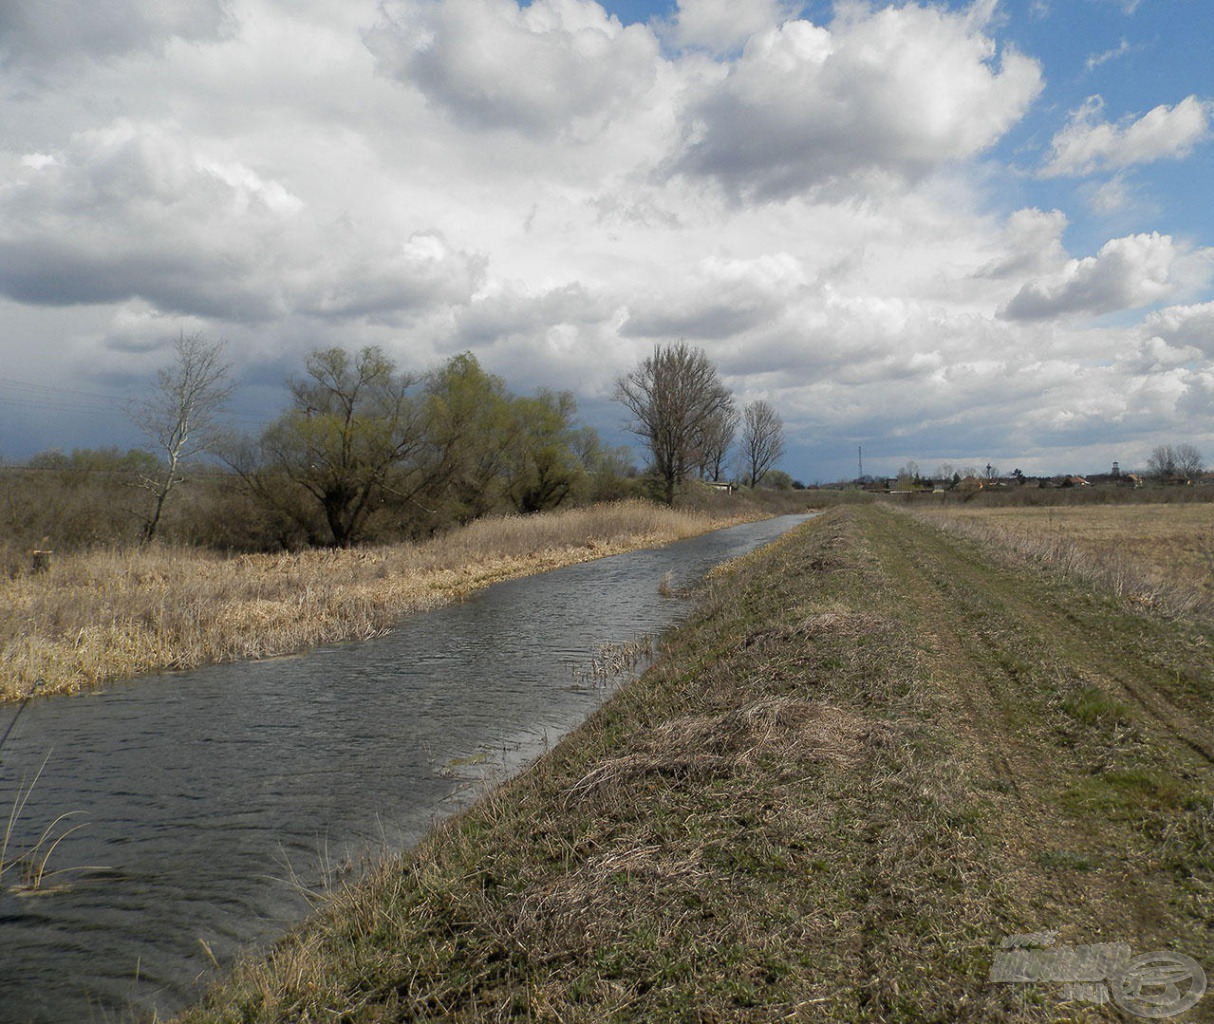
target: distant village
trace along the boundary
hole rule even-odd
[[[1214,486],[1214,472],[1204,471],[1200,465],[1184,471],[1129,472],[1121,470],[1118,463],[1114,462],[1109,472],[1083,475],[1067,474],[1040,476],[1027,475],[1017,468],[1009,475],[1001,474],[988,464],[983,471],[968,470],[932,476],[921,475],[913,465],[893,477],[863,476],[854,481],[852,486],[871,493],[907,494],[924,493],[968,493],[1009,491],[1024,488],[1051,489],[1177,487]]]

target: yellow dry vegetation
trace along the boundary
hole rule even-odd
[[[628,501],[539,515],[481,520],[424,543],[382,547],[226,557],[193,549],[162,547],[93,551],[61,559],[48,572],[0,580],[0,700],[21,698],[38,683],[40,692],[77,692],[114,680],[164,670],[181,670],[216,662],[263,658],[300,651],[318,644],[374,637],[388,631],[401,615],[458,600],[494,582],[643,547],[658,545],[757,516],[755,511],[733,518]]]
[[[1121,505],[1084,505],[1055,507],[963,507],[932,512],[951,521],[975,525],[1005,534],[1010,539],[1022,538],[1045,542],[1061,540],[1072,544],[1098,562],[1125,561],[1159,582],[1200,593],[1204,600],[1214,599],[1214,503],[1137,503]]]

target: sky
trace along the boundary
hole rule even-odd
[[[661,343],[683,339],[706,350],[741,403],[765,398],[783,416],[789,444],[781,468],[807,483],[853,477],[860,446],[866,473],[892,473],[912,459],[928,474],[944,463],[1055,473],[1141,467],[1156,444],[1193,443],[1214,463],[1214,60],[1214,5],[1205,0],[987,0],[895,3],[764,0],[177,0],[0,0],[0,459],[21,459],[43,449],[139,444],[124,406],[147,393],[181,331],[225,341],[240,385],[230,412],[250,432],[286,408],[285,380],[316,347],[380,345],[405,369],[421,372],[467,350],[521,394],[542,387],[573,390],[583,418],[614,444],[629,440],[612,383]]]

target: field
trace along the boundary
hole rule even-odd
[[[1214,969],[1214,670],[1210,626],[1155,613],[1044,564],[1032,569],[980,542],[879,504],[835,509],[710,579],[687,622],[667,637],[657,664],[532,767],[404,854],[330,895],[310,921],[226,978],[182,1023],[290,1021],[696,1021],[949,1022],[1109,1021],[1133,1019],[1109,1000],[1156,999],[1152,1009],[1176,1009],[1193,984],[1149,985],[1138,996],[1114,966],[1133,955],[1176,950]],[[1000,980],[991,969],[1012,939],[1035,947],[1111,943],[1113,968],[1072,979]],[[1210,995],[1179,1021],[1211,1020]]]
[[[1214,610],[1214,504],[1149,504],[1083,505],[1044,507],[947,507],[930,513],[999,545],[1012,547],[1069,563],[1069,567],[1111,579],[1121,578],[1147,595],[1153,592],[1189,610]]]
[[[86,550],[56,559],[48,572],[0,578],[0,701],[22,698],[38,684],[39,693],[74,693],[113,680],[163,670],[187,669],[214,662],[259,658],[296,652],[318,644],[374,637],[390,629],[402,614],[456,600],[497,581],[644,546],[653,546],[767,513],[745,501],[721,503],[713,511],[672,510],[636,500],[529,516],[482,519],[426,543],[229,557],[180,545]]]

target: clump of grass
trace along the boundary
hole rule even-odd
[[[637,500],[529,516],[484,519],[423,543],[340,550],[331,549],[230,557],[179,547],[127,548],[89,551],[61,558],[47,572],[0,580],[0,699],[16,699],[40,678],[46,693],[79,691],[113,680],[161,670],[187,669],[214,662],[261,658],[295,652],[318,644],[375,637],[389,630],[402,614],[461,599],[492,582],[686,537],[738,520],[716,514],[668,509]]]
[[[1084,686],[1076,692],[1064,698],[1062,705],[1063,709],[1085,727],[1110,726],[1128,723],[1130,719],[1129,708],[1123,703],[1113,698],[1100,688],[1092,686]]]
[[[630,641],[602,645],[591,658],[587,667],[577,666],[574,671],[575,680],[579,683],[588,682],[597,687],[605,687],[610,683],[623,677],[637,672],[639,668],[651,662],[655,654],[656,646],[652,635],[644,634]]]
[[[62,890],[63,886],[48,884],[51,880],[67,874],[100,869],[91,867],[49,870],[50,861],[58,846],[69,836],[83,828],[84,824],[69,824],[75,812],[65,812],[46,825],[33,845],[16,852],[12,849],[15,831],[50,757],[49,752],[32,778],[19,784],[13,798],[0,840],[0,890],[5,886],[5,876],[18,873],[20,881],[7,887],[19,896],[43,895]]]

